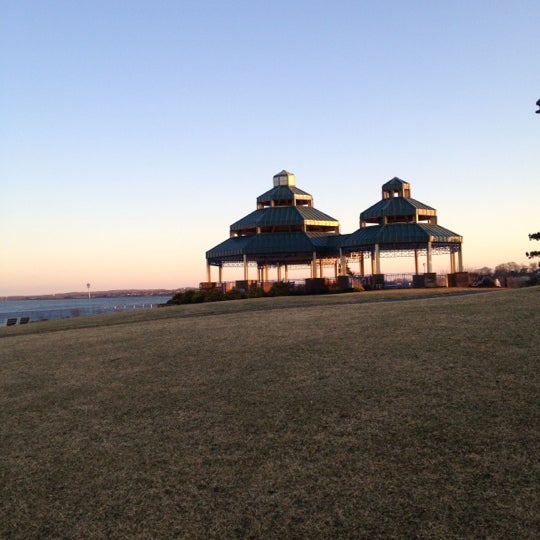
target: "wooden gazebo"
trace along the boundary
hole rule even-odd
[[[371,258],[371,275],[381,275],[381,256],[401,256],[409,254],[414,257],[414,274],[419,275],[419,257],[423,254],[426,258],[426,274],[433,274],[432,256],[436,254],[450,254],[450,270],[452,274],[463,271],[462,250],[463,237],[437,224],[437,213],[435,209],[412,198],[410,184],[396,177],[382,186],[382,200],[360,213],[360,228],[340,241],[340,256],[358,258],[360,263],[360,274],[364,276],[364,258]]]
[[[329,257],[337,263],[339,232],[339,221],[314,208],[312,195],[296,187],[295,175],[284,170],[273,177],[273,188],[258,197],[256,209],[230,226],[230,238],[206,252],[207,268],[207,282],[212,283],[211,268],[218,267],[218,282],[223,282],[223,268],[227,266],[243,266],[244,280],[249,280],[249,266],[257,267],[257,281],[268,281],[268,269],[272,267],[277,269],[278,282],[282,279],[288,280],[288,270],[291,265],[309,265],[311,269],[311,277],[316,277],[318,267],[321,275],[323,262],[327,263]]]
[[[332,265],[335,277],[346,275],[350,262],[359,261],[359,276],[365,276],[365,259],[371,260],[371,275],[377,283],[385,284],[381,268],[381,257],[412,256],[414,260],[415,285],[420,286],[436,282],[432,261],[434,255],[448,253],[450,265],[449,285],[464,285],[469,277],[463,275],[462,236],[439,225],[435,209],[412,198],[410,184],[396,177],[382,186],[382,200],[360,213],[360,228],[351,234],[340,235],[339,221],[314,208],[312,195],[296,187],[295,175],[284,170],[274,176],[272,189],[257,197],[256,209],[230,226],[230,237],[206,252],[207,270],[207,287],[223,282],[223,270],[225,266],[243,267],[244,282],[249,282],[249,267],[257,268],[256,282],[267,282],[269,268],[277,268],[277,281],[287,280],[290,266],[310,266],[310,278],[323,278],[323,266]],[[425,267],[422,275],[419,270],[419,257],[425,257]],[[218,281],[212,282],[212,267],[218,267]]]

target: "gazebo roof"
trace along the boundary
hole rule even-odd
[[[283,262],[289,261],[293,262],[310,261],[314,250],[319,254],[327,250],[333,251],[340,235],[330,235],[322,233],[291,232],[233,237],[228,239],[206,252],[206,258],[210,264],[218,264],[224,261],[241,261],[245,254],[249,259]]]
[[[360,228],[341,241],[342,248],[348,248],[348,251],[372,249],[377,243],[381,250],[410,249],[420,246],[425,246],[427,242],[432,242],[438,244],[450,244],[463,242],[461,236],[439,225],[423,223],[392,223],[394,224],[378,225]]]
[[[298,198],[312,200],[312,196],[308,193],[294,186],[277,186],[257,197],[257,203],[263,203],[271,201],[293,201],[295,197]]]
[[[205,253],[209,264],[217,265],[228,262],[242,261],[245,255],[249,261],[266,262],[295,262],[303,264],[312,260],[314,252],[323,256],[330,251],[338,253],[339,221],[313,207],[312,196],[296,187],[294,174],[284,170],[273,176],[273,188],[257,198],[257,209],[230,225],[231,237]]]
[[[284,170],[273,177],[274,187],[257,198],[257,209],[230,225],[230,237],[206,252],[206,260],[211,266],[248,261],[259,265],[294,264],[310,264],[314,258],[335,258],[356,252],[425,250],[427,246],[454,253],[463,240],[461,236],[437,224],[437,214],[434,208],[411,198],[410,184],[396,177],[382,185],[382,199],[362,212],[360,216],[360,228],[351,234],[339,235],[339,221],[313,207],[312,196],[296,187],[294,174]]]
[[[389,217],[398,217],[415,216],[417,210],[423,210],[430,214],[435,215],[436,210],[433,208],[412,198],[396,197],[381,200],[364,211],[360,215],[360,220],[369,220],[381,218],[384,216]]]
[[[259,227],[283,226],[292,225],[301,225],[304,223],[310,223],[319,225],[338,226],[339,222],[335,219],[320,211],[312,207],[302,206],[277,206],[258,209],[249,214],[231,225],[230,229],[232,232],[242,230]]]
[[[405,188],[409,188],[410,184],[397,177],[394,177],[389,181],[384,184],[383,183],[382,189],[386,191],[398,191]]]

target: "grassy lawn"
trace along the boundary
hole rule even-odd
[[[173,307],[156,310],[47,322],[0,329],[0,538],[539,538],[539,431],[540,287],[453,296],[447,291],[387,291],[324,296],[268,298]]]

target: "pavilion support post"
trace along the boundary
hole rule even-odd
[[[284,265],[285,277],[285,281],[289,282],[288,281],[288,265],[286,264]]]
[[[342,248],[339,249],[339,253],[340,275],[345,277],[346,273],[346,267],[347,263],[346,262],[346,258],[343,254]]]
[[[379,245],[377,244],[375,244],[375,262],[376,274],[381,274],[380,259],[380,252]]]
[[[337,280],[338,274],[338,261],[337,258],[334,262],[334,278],[336,278]]]
[[[278,282],[282,281],[281,276],[281,266],[278,262],[277,267],[277,280]]]
[[[316,267],[317,263],[316,252],[314,251],[312,255],[311,274],[311,278],[316,278]]]
[[[264,268],[264,281],[268,281],[268,274],[269,270],[268,269],[268,265],[265,265]]]
[[[432,244],[430,240],[427,244],[427,273],[432,273]]]
[[[463,272],[463,263],[462,248],[462,244],[459,244],[458,255],[458,270],[459,272]]]
[[[414,250],[415,268],[415,275],[418,275],[419,273],[419,264],[418,249],[416,249]]]
[[[206,267],[207,273],[207,281],[208,283],[211,282],[211,266],[208,261]]]
[[[217,268],[219,268],[219,283],[222,283],[223,281],[223,266],[221,265]]]
[[[373,250],[372,250],[371,255],[371,273],[373,277],[377,272],[376,271],[375,255],[375,251]]]
[[[322,278],[323,276],[323,263],[322,259],[319,259],[319,277]]]
[[[360,252],[360,258],[359,262],[360,270],[360,276],[362,276],[362,278],[365,274],[364,261],[364,251]]]
[[[456,269],[455,252],[451,251],[450,252],[450,271],[451,273],[455,273]]]
[[[243,262],[244,276],[244,280],[247,281],[248,279],[248,265],[247,256],[245,253],[243,256]]]

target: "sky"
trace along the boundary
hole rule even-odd
[[[437,209],[439,224],[463,236],[464,264],[467,270],[511,261],[529,263],[524,252],[536,249],[527,234],[540,230],[540,119],[534,103],[540,98],[540,1],[501,1],[197,0],[78,0],[0,0],[0,296],[86,290],[86,282],[95,290],[196,286],[206,279],[205,252],[229,237],[229,225],[256,209],[256,198],[272,187],[272,176],[283,169],[295,173],[297,186],[313,195],[316,208],[339,220],[343,234],[358,229],[359,213],[381,199],[381,185],[396,176],[411,183],[412,197]],[[382,271],[414,271],[413,259],[382,260]],[[450,263],[435,256],[435,268],[443,272]],[[224,279],[234,278],[225,268]]]

